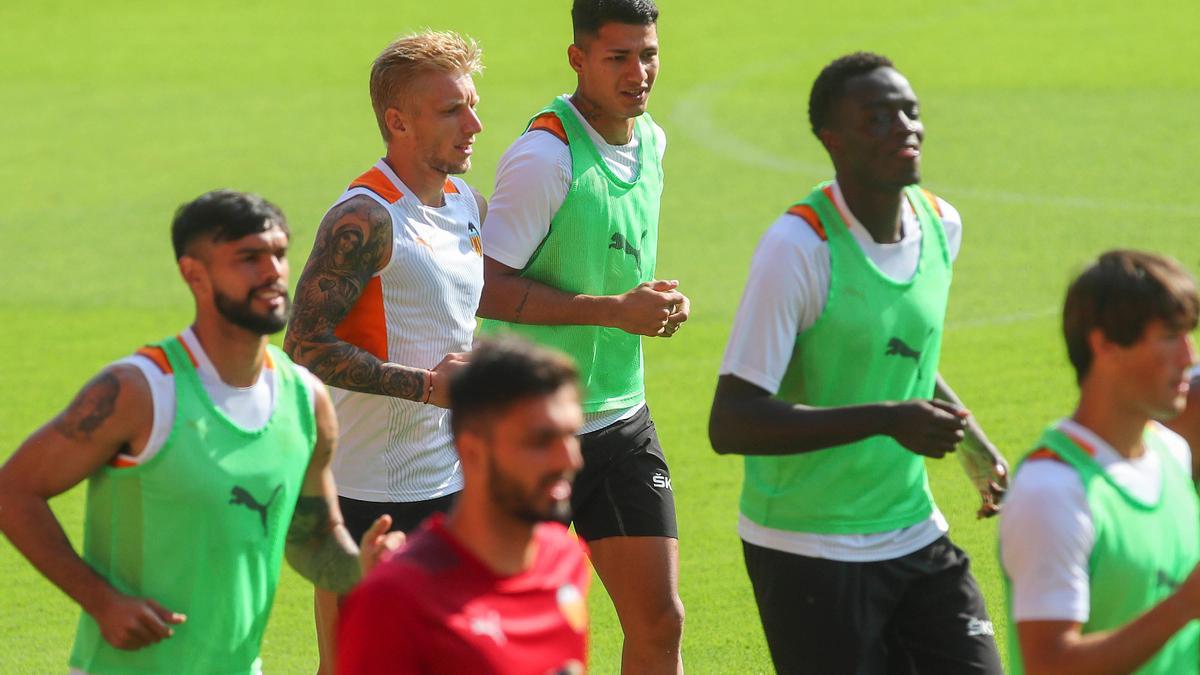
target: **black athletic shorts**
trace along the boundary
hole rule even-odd
[[[577,534],[586,541],[618,536],[657,536],[677,538],[678,534],[670,472],[648,408],[644,406],[635,415],[603,429],[581,435],[580,439],[584,465],[574,482],[571,500],[572,518]]]
[[[391,515],[393,523],[389,531],[400,531],[408,534],[434,513],[447,512],[454,503],[459,494],[458,492],[429,500],[413,502],[374,502],[357,500],[342,496],[338,497],[339,505],[345,525],[357,546],[362,537],[378,517],[385,514]]]
[[[773,662],[779,674],[860,675],[896,674],[1003,675],[991,623],[981,594],[971,574],[967,555],[944,536],[912,554],[892,560],[866,563],[842,562],[796,555],[743,542],[745,560]]]

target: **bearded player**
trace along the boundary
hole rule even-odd
[[[456,375],[450,387],[453,432],[465,475],[464,491],[449,516],[435,516],[415,533],[402,551],[375,571],[345,602],[339,633],[338,672],[346,675],[464,673],[508,675],[582,674],[586,658],[587,614],[585,599],[591,575],[582,544],[557,521],[568,515],[572,480],[582,463],[577,433],[582,423],[576,369],[566,357],[519,341],[484,343],[473,352],[470,364]]]
[[[171,230],[180,273],[195,298],[196,319],[188,329],[103,369],[61,413],[27,439],[0,471],[0,528],[37,569],[83,608],[70,661],[72,672],[258,673],[261,669],[258,656],[284,554],[295,569],[321,587],[344,593],[360,578],[359,551],[340,521],[329,465],[337,434],[336,415],[322,384],[268,343],[267,336],[284,328],[289,311],[287,251],[290,235],[281,211],[256,195],[219,189],[180,207]],[[47,502],[85,479],[88,483],[82,557],[76,553]],[[364,535],[362,554],[365,568],[400,540],[381,536],[390,523],[383,517]]]

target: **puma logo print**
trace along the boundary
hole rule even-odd
[[[609,248],[624,252],[634,258],[637,270],[640,273],[642,269],[641,250],[632,245],[621,233],[613,233],[610,242]],[[644,240],[648,232],[643,232],[640,239]]]
[[[896,337],[892,337],[887,344],[885,355],[897,355],[901,357],[910,358],[918,362],[920,361],[920,351],[915,350],[906,344],[900,339]]]
[[[1157,571],[1157,581],[1159,585],[1173,591],[1180,585],[1180,583],[1171,578],[1166,572],[1161,569]]]
[[[268,509],[282,488],[282,485],[278,485],[275,489],[271,496],[264,505],[260,503],[245,489],[239,486],[232,487],[231,492],[230,505],[242,505],[253,511],[257,512],[260,516],[265,536],[267,533],[267,521]]]

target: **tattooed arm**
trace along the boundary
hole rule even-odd
[[[171,625],[181,623],[185,618],[160,606],[153,600],[127,596],[119,592],[78,556],[48,504],[49,499],[77,485],[110,461],[119,452],[144,446],[152,428],[152,402],[148,384],[135,366],[117,365],[107,368],[83,387],[68,408],[29,437],[0,469],[0,529],[32,565],[97,620],[104,639],[120,649],[137,649],[171,636]]]
[[[349,592],[362,576],[402,543],[403,535],[398,532],[385,534],[391,523],[389,516],[381,516],[363,536],[361,551],[343,524],[338,504],[330,463],[337,436],[337,423],[334,408],[324,387],[316,387],[316,403],[317,439],[286,539],[286,556],[290,566],[317,586],[343,594]]]
[[[369,197],[357,195],[331,209],[319,226],[314,246],[297,286],[294,309],[283,347],[293,360],[305,366],[327,384],[348,390],[424,401],[432,385],[433,390],[429,402],[445,407],[448,403],[448,388],[442,381],[463,361],[460,355],[450,354],[432,370],[382,361],[373,354],[336,336],[334,330],[355,305],[371,278],[390,262],[393,235],[391,217],[387,209]]]

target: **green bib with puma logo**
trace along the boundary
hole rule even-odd
[[[275,371],[274,411],[265,426],[257,430],[241,429],[211,402],[181,341],[173,338],[159,343],[173,372],[176,401],[173,429],[161,450],[142,464],[123,468],[103,467],[89,478],[82,554],[86,562],[121,593],[155,600],[168,610],[187,615],[186,623],[174,626],[174,636],[133,652],[116,649],[103,639],[92,616],[82,613],[69,665],[89,673],[198,673],[249,674],[259,672],[259,652],[280,572],[286,535],[317,436],[309,387],[280,350],[268,347]]]
[[[919,262],[912,279],[900,283],[884,274],[865,254],[824,189],[830,184],[822,184],[797,206],[814,222],[796,224],[828,237],[831,279],[826,305],[814,325],[799,334],[776,398],[805,406],[836,407],[933,397],[951,276],[950,256],[942,224],[929,197],[915,185],[903,190],[918,218],[922,234]],[[797,532],[827,534],[868,534],[900,529],[918,523],[932,515],[933,503],[923,457],[906,449],[890,436],[879,436],[811,452],[773,456],[746,456],[740,511],[749,519],[766,527]]]
[[[520,275],[570,293],[593,295],[618,295],[654,278],[660,200],[664,176],[656,149],[655,129],[647,113],[635,119],[634,132],[639,144],[639,174],[633,182],[622,181],[610,170],[567,101],[557,98],[537,116],[551,112],[561,121],[571,154],[572,177],[565,201],[551,220],[549,232]],[[618,329],[590,325],[552,326],[481,320],[481,334],[511,332],[568,354],[580,370],[584,411],[590,413],[632,407],[644,400],[644,381],[641,337]]]

